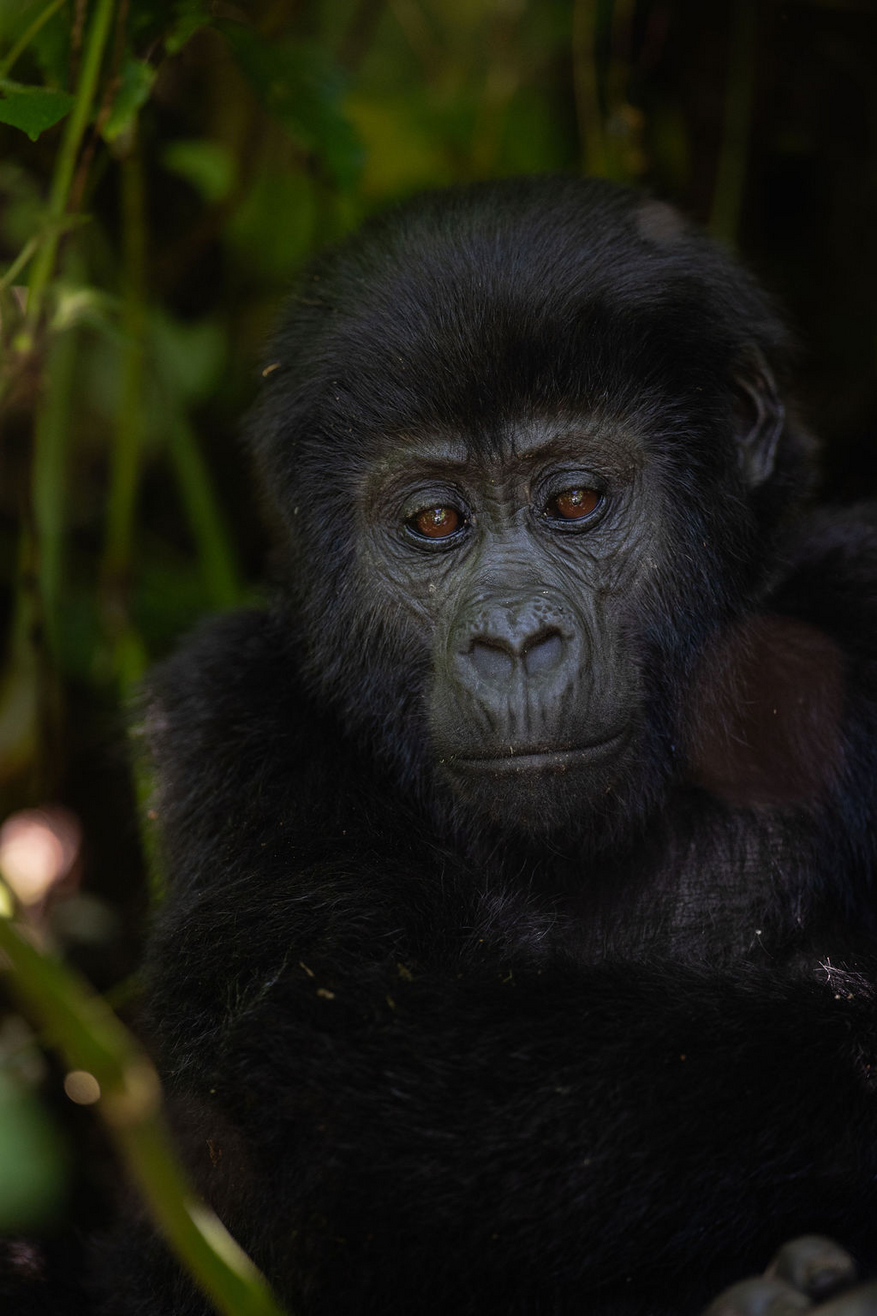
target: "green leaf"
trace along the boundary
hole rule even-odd
[[[198,139],[179,139],[167,144],[161,155],[162,164],[170,171],[184,178],[194,186],[209,203],[221,202],[229,193],[235,179],[235,161],[230,151],[222,143]]]
[[[175,22],[165,39],[165,50],[172,55],[178,53],[195,32],[212,23],[209,5],[203,0],[180,0],[175,7]]]
[[[367,162],[361,188],[368,197],[396,196],[417,188],[453,182],[453,165],[448,152],[441,146],[442,136],[422,111],[422,107],[403,98],[383,93],[368,100],[365,96],[349,97],[346,108],[367,149]]]
[[[257,274],[275,287],[291,277],[305,259],[312,253],[317,235],[318,218],[312,181],[299,172],[272,169],[256,172],[225,228],[224,238],[233,250],[235,260],[250,278]],[[283,223],[278,222],[278,215],[283,215]]]
[[[123,66],[120,87],[103,128],[102,135],[106,141],[111,142],[130,129],[140,108],[148,99],[158,71],[147,62],[128,57]]]
[[[118,299],[110,293],[95,287],[74,285],[58,280],[55,289],[56,302],[51,321],[52,332],[61,332],[80,324],[85,324],[117,339],[122,335],[118,325]]]
[[[287,41],[265,41],[252,29],[241,23],[223,21],[215,24],[229,42],[240,67],[265,107],[303,147],[322,160],[334,181],[343,187],[350,187],[357,181],[362,167],[364,154],[359,136],[341,108],[345,84],[342,72],[326,51],[313,45],[294,45]]]
[[[226,341],[220,324],[213,320],[188,322],[174,318],[157,308],[150,322],[150,341],[152,358],[162,383],[179,402],[192,405],[209,397],[214,393],[225,365]],[[157,415],[156,422],[161,427],[161,416]]]
[[[62,6],[42,27],[30,44],[30,49],[42,75],[45,85],[54,88],[61,88],[65,86],[70,66],[71,23],[69,6]],[[41,7],[39,3],[28,11],[31,17],[35,16]]]
[[[64,91],[24,85],[8,80],[0,80],[0,121],[24,131],[32,141],[36,141],[42,132],[51,127],[66,115],[73,103],[73,97]]]
[[[0,192],[3,196],[3,237],[8,249],[12,251],[22,248],[40,228],[43,218],[45,199],[34,174],[25,170],[21,165],[13,160],[0,161]]]
[[[45,1222],[59,1207],[65,1179],[64,1151],[57,1133],[34,1096],[17,1086],[10,1078],[0,1072],[0,1230],[9,1231],[33,1227]]]

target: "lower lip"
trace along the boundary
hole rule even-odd
[[[456,758],[449,760],[449,765],[458,770],[509,774],[544,771],[562,772],[574,767],[585,766],[595,758],[621,745],[626,733],[621,732],[601,741],[569,750],[537,752],[521,754],[513,753],[504,756],[476,758]]]

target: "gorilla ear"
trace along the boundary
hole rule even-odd
[[[734,378],[739,392],[735,412],[740,464],[748,484],[753,487],[761,485],[773,471],[777,445],[785,424],[785,410],[778,394],[772,373],[760,349],[753,344],[747,351],[740,369]]]

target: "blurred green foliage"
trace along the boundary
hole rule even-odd
[[[26,1087],[0,1072],[0,1171],[0,1230],[24,1230],[40,1224],[58,1211],[63,1199],[65,1152],[57,1131],[42,1108],[28,1096]]]
[[[839,493],[877,488],[873,427],[877,408],[877,154],[877,8],[863,0],[434,0],[0,0],[0,819],[21,808],[61,799],[83,820],[87,845],[76,873],[122,917],[85,937],[65,933],[67,951],[103,989],[132,969],[142,920],[149,839],[133,821],[148,810],[148,783],[128,773],[124,745],[125,707],[144,669],[205,611],[234,606],[257,590],[265,548],[237,439],[237,419],[254,393],[260,349],[291,276],[318,246],[343,236],[369,213],[423,187],[523,172],[590,171],[653,187],[744,248],[804,326],[806,400],[828,439],[827,488]],[[31,1223],[31,1203],[54,1201],[58,1165],[37,1111],[27,1108],[28,1080],[16,1071],[0,1085],[0,1223]],[[25,1146],[34,1172],[21,1200],[19,1160]]]
[[[33,929],[15,927],[10,917],[15,907],[10,888],[0,879],[0,946],[14,975],[16,990],[46,1031],[46,1036],[69,1067],[64,1087],[73,1102],[96,1106],[122,1160],[174,1251],[223,1316],[284,1316],[261,1274],[229,1235],[215,1214],[194,1196],[178,1164],[161,1106],[159,1081],[152,1064],[102,999],[50,954],[32,943]],[[0,1230],[20,1230],[40,1224],[60,1203],[65,1155],[54,1128],[21,1084],[15,1084],[13,1067],[0,1081]]]

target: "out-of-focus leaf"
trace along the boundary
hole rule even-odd
[[[143,553],[134,589],[133,606],[139,625],[148,636],[155,652],[159,652],[173,642],[203,615],[207,601],[203,576],[193,558],[157,539],[147,540],[150,552]]]
[[[541,90],[526,88],[518,92],[509,105],[504,129],[500,159],[503,170],[514,173],[523,172],[561,171],[575,167],[577,162],[571,151],[570,140],[557,132],[556,120]]]
[[[63,331],[79,324],[84,324],[118,338],[121,332],[118,326],[118,299],[109,293],[97,288],[76,286],[58,283],[56,291],[56,304],[51,323],[54,331]]]
[[[43,215],[45,203],[44,196],[33,175],[12,160],[0,162],[0,193],[3,197],[2,218],[2,235],[11,250],[22,247],[36,232]]]
[[[194,540],[201,573],[211,607],[229,607],[240,601],[241,591],[232,542],[199,441],[186,416],[188,406],[214,393],[224,359],[224,336],[215,320],[189,326],[165,316],[155,316],[151,326],[152,358],[157,379],[160,411],[154,418],[155,432],[166,444],[176,475],[185,515]]]
[[[162,164],[172,172],[184,178],[194,186],[209,203],[221,202],[228,194],[235,180],[235,161],[230,151],[220,142],[195,139],[179,139],[168,144],[161,155]]]
[[[94,591],[90,581],[87,588],[83,588],[77,580],[68,584],[59,603],[58,660],[60,668],[68,675],[88,683],[95,681],[95,660],[101,641],[101,632],[98,614],[95,605]]]
[[[274,284],[288,278],[312,250],[315,236],[316,214],[313,186],[308,179],[287,170],[283,173],[271,171],[257,174],[226,226],[226,238],[235,249],[234,256],[244,270],[263,275]]]
[[[70,39],[72,26],[69,6],[64,6],[45,23],[30,43],[30,49],[33,53],[47,85],[51,87],[61,87],[65,85],[69,70],[70,54]],[[41,7],[39,3],[28,11],[30,18],[35,17]]]
[[[233,606],[241,600],[240,578],[231,537],[213,487],[213,481],[197,436],[185,416],[179,413],[169,424],[169,452],[174,468],[188,523],[194,539],[198,557],[211,606],[222,608]]]
[[[125,61],[122,69],[120,86],[110,112],[103,127],[103,136],[108,142],[112,142],[131,127],[139,110],[149,97],[157,71],[149,62],[128,57]]]
[[[148,635],[152,654],[160,654],[203,616],[206,609],[221,606],[213,596],[202,565],[196,561],[187,543],[178,550],[157,539],[148,541],[150,551],[142,556],[133,594],[134,614],[143,633]],[[185,510],[181,505],[178,512],[180,523],[184,524]],[[237,593],[234,602],[243,602],[242,595]]]
[[[187,323],[160,312],[153,314],[150,326],[152,357],[162,385],[173,393],[174,397],[188,406],[210,396],[217,384],[223,367],[225,341],[221,326],[214,320]]]
[[[226,37],[242,70],[267,110],[277,118],[301,145],[322,160],[331,176],[343,187],[350,187],[359,176],[363,161],[362,145],[353,127],[342,111],[344,79],[340,69],[325,50],[312,45],[294,45],[287,41],[266,41],[245,24],[222,21],[216,24]]]
[[[371,99],[360,97],[347,99],[347,112],[366,146],[367,160],[362,184],[364,193],[371,196],[388,196],[419,187],[434,186],[452,182],[452,163],[436,144],[439,138],[420,121],[415,107],[409,101],[382,97]]]
[[[3,78],[0,82],[0,121],[20,129],[25,132],[32,141],[36,141],[42,132],[51,127],[66,115],[73,103],[73,97],[64,91],[20,84]]]
[[[211,23],[211,15],[209,5],[203,0],[180,0],[175,7],[175,21],[170,31],[165,38],[165,48],[170,55],[178,53],[195,32]]]
[[[0,1072],[0,1230],[31,1228],[45,1221],[58,1208],[65,1184],[65,1172],[63,1148],[52,1124],[34,1097]]]

